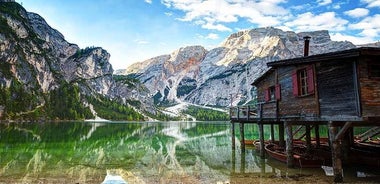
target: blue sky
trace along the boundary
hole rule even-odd
[[[216,47],[231,34],[241,30],[271,26],[287,31],[303,32],[304,31],[329,30],[332,40],[339,41],[347,40],[357,44],[376,42],[380,40],[380,0],[342,0],[338,1],[330,0],[15,0],[24,6],[27,11],[37,13],[44,17],[48,24],[62,33],[69,42],[77,44],[82,48],[89,46],[99,46],[107,50],[111,55],[110,61],[114,69],[123,69],[135,62],[142,61],[163,54],[168,54],[181,47],[192,45],[201,45],[209,49]]]

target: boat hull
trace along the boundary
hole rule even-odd
[[[316,168],[320,167],[325,164],[325,161],[322,159],[310,159],[303,156],[299,154],[293,154],[293,157],[295,161],[295,165],[302,168]],[[287,163],[287,157],[283,149],[277,147],[277,146],[273,144],[269,144],[265,146],[265,149],[268,155],[272,158],[284,163]]]

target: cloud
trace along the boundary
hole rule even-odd
[[[347,35],[340,33],[331,33],[331,40],[336,41],[349,41],[356,45],[365,44],[373,42],[376,42],[370,37],[362,37]]]
[[[379,7],[380,9],[380,1],[378,0],[361,0],[361,2],[367,4],[367,7],[370,8]]]
[[[285,26],[295,29],[297,31],[308,31],[323,30],[327,30],[342,31],[346,29],[346,25],[348,24],[348,21],[344,19],[340,18],[336,16],[335,12],[326,12],[321,14],[315,15],[310,12],[306,12],[308,13],[300,14],[292,21],[284,23]]]
[[[317,2],[319,6],[323,6],[328,5],[332,3],[332,0],[317,0]]]
[[[214,33],[209,33],[211,34],[208,34],[205,38],[214,40],[219,39],[219,35]]]
[[[146,3],[151,4],[152,4],[152,0],[144,0]]]
[[[352,10],[346,11],[343,13],[345,14],[352,17],[357,18],[367,16],[369,14],[369,10],[364,8],[357,8]]]
[[[207,24],[203,24],[201,27],[205,29],[214,30],[223,31],[227,31],[231,32],[233,30],[221,24],[205,23]]]
[[[357,30],[361,30],[363,31],[359,34],[366,37],[376,37],[380,36],[380,14],[377,14],[371,17],[367,17],[363,19],[359,22],[354,24],[350,24],[349,27],[351,29]]]
[[[180,10],[186,14],[177,20],[184,21],[194,22],[203,28],[208,29],[222,31],[231,31],[232,29],[228,27],[228,24],[238,22],[240,18],[246,19],[250,22],[259,26],[275,26],[281,23],[284,17],[289,14],[289,11],[279,5],[279,4],[287,2],[283,0],[253,1],[249,0],[209,0],[205,1],[195,0],[189,0],[185,1],[181,0],[160,0],[167,8]]]
[[[169,17],[173,15],[173,13],[171,12],[166,12],[164,13],[166,16],[170,16]]]
[[[137,39],[133,41],[136,42],[134,43],[141,45],[149,44],[149,41]]]

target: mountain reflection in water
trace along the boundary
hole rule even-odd
[[[0,183],[102,183],[105,179],[107,174],[111,173],[115,176],[119,176],[129,183],[221,183],[262,182],[307,181],[314,182],[317,177],[322,182],[332,182],[331,178],[325,176],[322,169],[288,169],[283,164],[267,159],[260,159],[255,150],[247,150],[243,153],[238,149],[231,151],[231,133],[230,124],[226,122],[163,122],[142,123],[122,122],[93,123],[87,122],[64,122],[58,123],[51,122],[47,123],[0,123]],[[254,124],[247,128],[251,131],[245,135],[252,139],[256,137]]]

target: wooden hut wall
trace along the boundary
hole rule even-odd
[[[362,112],[362,116],[365,117],[372,117],[376,116],[379,117],[380,115],[380,78],[378,77],[371,77],[369,73],[369,72],[373,66],[373,65],[380,64],[380,60],[379,56],[375,57],[362,57],[358,63],[359,76],[360,86],[360,93]]]
[[[289,66],[277,68],[278,76],[278,81],[281,87],[281,99],[279,102],[279,116],[317,116],[319,113],[318,104],[314,94],[309,95],[305,96],[294,96],[293,91],[292,76],[293,72],[297,71],[297,70],[306,68],[312,65],[302,65],[300,66]]]
[[[355,74],[353,72],[354,64],[353,66],[353,61],[330,61],[328,62],[323,62],[316,64],[317,82],[318,93],[320,108],[320,113],[321,117],[342,116],[359,116],[360,114],[359,110],[357,107],[356,82]]]
[[[266,102],[265,95],[267,89],[275,85],[275,72],[270,72],[270,73],[257,84],[256,83],[257,92],[257,96],[258,102],[262,103],[262,117],[267,118],[272,118],[276,116],[276,105],[275,101],[272,101]]]

